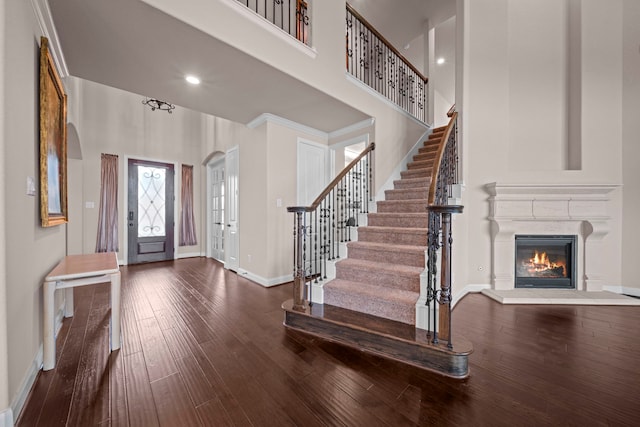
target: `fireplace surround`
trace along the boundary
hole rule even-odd
[[[491,226],[491,285],[494,290],[516,289],[515,261],[516,257],[516,235],[552,235],[575,236],[574,253],[575,265],[572,272],[575,280],[574,286],[568,289],[592,291],[602,291],[603,283],[602,259],[607,259],[602,242],[610,231],[610,218],[607,213],[607,208],[610,202],[610,193],[619,186],[613,185],[540,185],[491,183],[485,186],[489,196],[489,219]]]

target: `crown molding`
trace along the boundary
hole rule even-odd
[[[326,139],[328,138],[328,133],[319,130],[281,117],[271,113],[263,113],[245,125],[252,130],[265,123],[271,123],[283,126],[295,131],[302,132],[311,135]]]
[[[333,131],[328,134],[329,138],[335,138],[346,135],[353,132],[364,129],[375,124],[375,118],[371,117],[373,118],[366,119],[343,128]]]
[[[250,129],[254,129],[265,123],[271,123],[280,125],[296,131],[319,137],[324,139],[335,138],[341,136],[367,128],[375,123],[375,118],[370,118],[328,133],[284,118],[271,113],[263,113],[245,125]]]
[[[42,34],[44,36],[49,40],[49,49],[60,76],[63,79],[70,75],[59,40],[55,26],[47,0],[30,0],[39,26]]]

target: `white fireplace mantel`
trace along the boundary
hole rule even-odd
[[[591,185],[581,184],[569,185],[511,184],[491,183],[484,186],[489,194],[492,248],[492,287],[497,290],[513,289],[515,285],[515,236],[524,234],[535,235],[577,235],[577,255],[576,290],[601,291],[603,286],[601,259],[604,257],[602,241],[610,230],[610,218],[607,213],[610,200],[609,194],[620,186],[614,185]]]

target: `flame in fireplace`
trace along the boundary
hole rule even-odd
[[[546,252],[539,252],[536,249],[533,257],[529,259],[529,262],[527,266],[527,269],[530,274],[541,274],[557,272],[559,277],[566,277],[566,264],[563,262],[552,262],[549,258]]]

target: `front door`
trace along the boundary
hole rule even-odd
[[[129,159],[128,166],[128,264],[167,260],[174,259],[174,168],[172,164]]]

